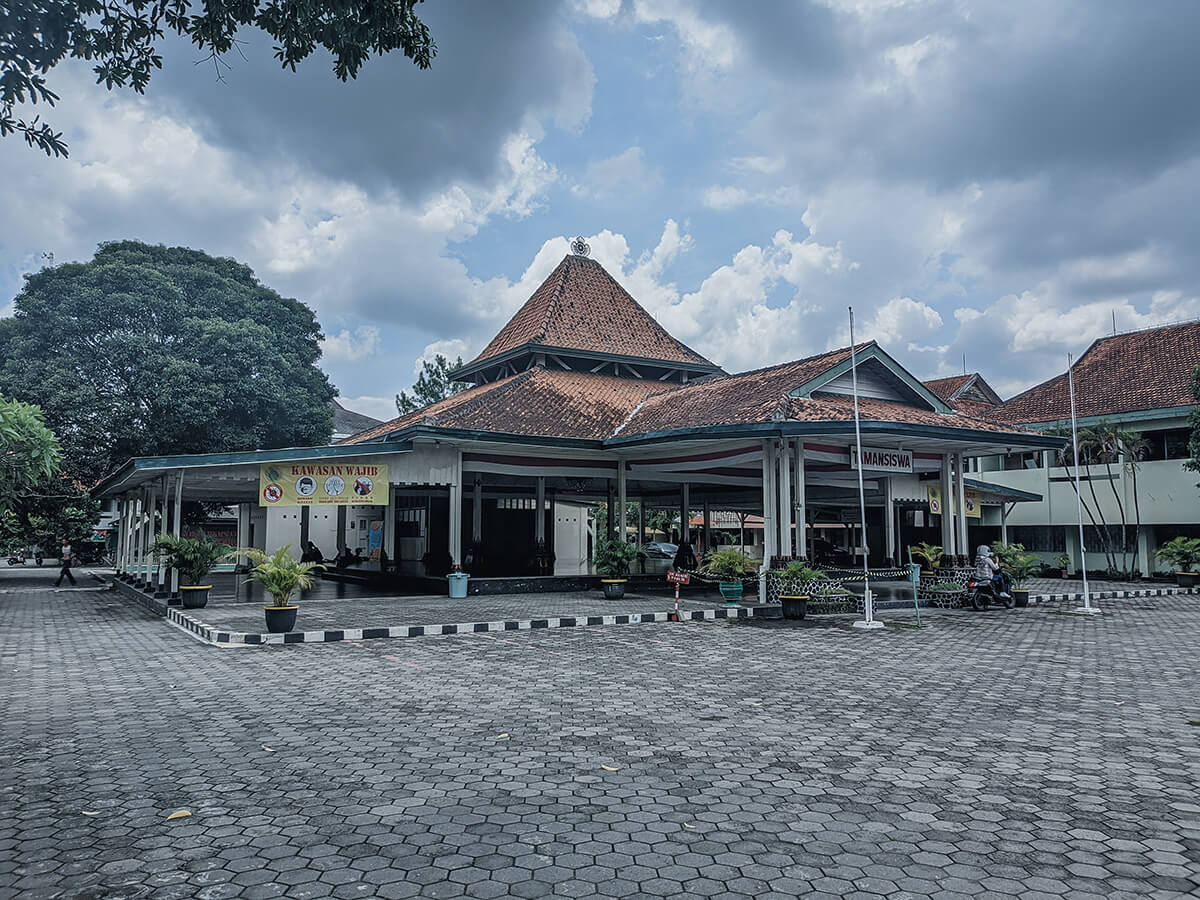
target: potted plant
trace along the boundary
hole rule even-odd
[[[179,589],[182,606],[188,610],[206,607],[212,585],[203,583],[216,565],[228,553],[229,547],[212,541],[202,534],[197,538],[187,538],[170,535],[162,535],[155,542],[152,549],[155,555],[166,567],[178,570],[181,583]]]
[[[733,547],[714,552],[701,569],[703,573],[714,576],[718,579],[720,591],[726,602],[726,606],[736,607],[742,596],[744,580],[757,574],[757,561]]]
[[[922,570],[922,574],[931,574],[932,570],[936,570],[940,565],[943,555],[943,547],[923,542],[914,546],[910,547],[910,553],[914,556],[921,558],[927,563],[928,568]]]
[[[1055,557],[1054,562],[1059,568],[1061,571],[1061,577],[1066,580],[1069,576],[1070,559],[1069,555],[1065,553],[1061,553]]]
[[[773,570],[771,574],[777,578],[780,584],[780,592],[779,596],[783,618],[803,619],[807,612],[807,607],[815,582],[829,580],[825,573],[809,568],[803,561],[793,561],[785,569]]]
[[[623,597],[631,565],[637,559],[646,557],[644,552],[634,544],[615,538],[598,540],[595,549],[593,559],[594,566],[601,579],[605,599],[619,599]]]
[[[1200,538],[1188,538],[1180,536],[1166,543],[1157,551],[1156,556],[1175,567],[1177,584],[1181,587],[1194,587],[1200,578],[1197,571],[1200,567]]]
[[[1020,552],[1024,549],[1019,545],[1011,545],[1022,549],[1015,552],[1007,553],[1003,560],[1003,570],[1010,578],[1012,585],[1011,591],[1016,607],[1028,607],[1029,590],[1022,587],[1040,565],[1040,560],[1035,554]]]
[[[298,605],[290,603],[293,594],[309,589],[313,583],[312,571],[326,567],[316,562],[299,562],[290,554],[290,544],[271,554],[255,548],[241,548],[228,553],[229,557],[246,556],[253,565],[249,580],[257,581],[273,599],[273,605],[264,607],[268,632],[273,633],[292,632],[296,621]]]

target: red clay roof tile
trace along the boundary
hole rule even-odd
[[[1077,417],[1092,417],[1194,405],[1189,388],[1193,372],[1200,363],[1200,320],[1108,337],[1095,341],[1074,365]],[[1010,399],[989,413],[989,418],[1006,423],[1036,423],[1062,421],[1070,419],[1068,380],[1065,372]]]
[[[596,261],[578,255],[568,255],[469,366],[528,344],[533,344],[663,361],[713,366],[709,361],[674,338]]]

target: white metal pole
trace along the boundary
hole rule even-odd
[[[759,573],[759,604],[765,604],[767,600],[766,574],[770,566],[770,550],[769,546],[772,523],[771,507],[772,491],[771,479],[773,464],[770,448],[773,447],[773,441],[767,439],[763,444],[762,464],[763,520],[763,558]]]
[[[1072,355],[1068,353],[1068,377],[1072,427],[1072,443],[1075,474],[1075,491],[1077,499],[1077,509],[1080,545],[1081,570],[1082,574],[1084,606],[1077,611],[1089,614],[1093,614],[1101,612],[1091,604],[1086,567],[1086,550],[1084,540],[1084,530],[1080,478],[1081,461],[1078,452],[1076,408],[1073,380],[1073,362]]]
[[[862,463],[860,418],[858,401],[853,309],[848,307],[849,313],[851,368],[855,431],[854,461],[857,475],[860,503],[862,554],[862,561],[864,577],[864,619],[853,623],[853,627],[868,629],[883,628],[883,623],[873,618],[873,599],[870,586],[868,558],[868,532],[865,514],[865,495]]]

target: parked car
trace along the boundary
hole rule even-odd
[[[825,539],[815,538],[812,542],[813,561],[817,564],[837,567],[854,566],[856,562],[854,557],[844,549]]]
[[[643,545],[642,549],[650,559],[669,559],[673,560],[678,550],[678,545],[667,542],[651,542]]]

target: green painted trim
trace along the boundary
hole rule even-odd
[[[921,383],[875,342],[871,341],[864,350],[855,353],[854,365],[861,365],[862,361],[874,359],[880,362],[935,411],[944,414],[953,414],[955,410]],[[806,398],[822,386],[851,370],[851,359],[847,359],[789,391],[790,396]]]
[[[461,440],[491,443],[501,443],[595,450],[604,450],[604,443],[598,440],[562,438],[464,429],[439,428],[426,425],[413,425],[378,439],[388,447],[392,441],[400,440],[409,441],[417,436],[443,440]]]
[[[1005,486],[990,483],[970,478],[963,478],[964,486],[976,490],[1014,499],[1020,501],[1039,502],[1043,500],[1043,496],[1039,494]]]
[[[711,363],[681,362],[644,357],[560,347],[531,343],[527,343],[479,361],[467,364],[451,373],[454,381],[466,380],[473,375],[535,353],[544,353],[559,356],[598,361],[617,362],[633,366],[639,365],[707,374],[723,373],[723,369]]]
[[[604,442],[605,447],[622,446],[661,442],[683,437],[709,438],[714,437],[781,436],[801,436],[831,434],[845,431],[850,422],[798,422],[788,421],[731,425],[689,427],[611,438]],[[862,421],[860,429],[863,434],[890,434],[951,440],[979,440],[999,446],[1035,449],[1057,449],[1064,444],[1064,438],[1011,432],[995,432],[943,426],[874,421]]]
[[[155,457],[136,457],[131,459],[112,474],[101,480],[92,490],[93,495],[101,496],[114,484],[134,473],[161,469],[165,471],[227,465],[259,464],[310,459],[331,459],[412,451],[412,442],[382,444],[368,443],[325,445],[307,448],[281,448],[269,450],[244,451]]]
[[[1116,422],[1126,422],[1149,419],[1187,419],[1193,410],[1200,408],[1196,405],[1174,407],[1135,411],[1098,416],[1077,417],[1077,424],[1082,427],[1096,424],[1103,421]],[[1022,423],[1023,427],[1039,430],[1046,430],[1052,428],[1070,428],[1070,416],[1063,419],[1048,420],[1038,422]]]

